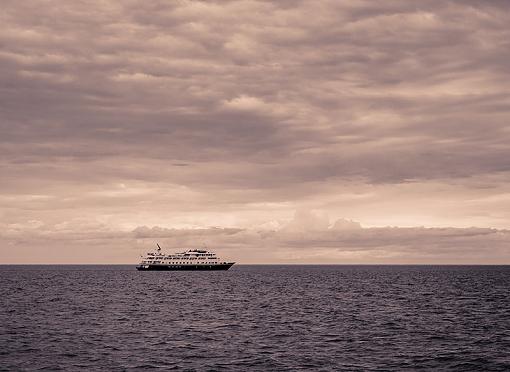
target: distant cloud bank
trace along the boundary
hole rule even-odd
[[[248,228],[228,228],[220,227],[198,228],[172,228],[139,226],[131,231],[113,231],[103,226],[83,226],[78,230],[71,228],[50,229],[34,221],[28,226],[3,226],[3,232],[0,236],[4,242],[4,260],[8,262],[73,262],[136,262],[138,254],[153,249],[158,241],[169,252],[206,246],[241,263],[305,263],[338,264],[394,263],[427,264],[443,263],[452,264],[497,264],[510,262],[510,231],[485,228],[430,228],[420,227],[406,228],[392,227],[364,228],[355,221],[340,219],[329,225],[326,217],[307,211],[299,211],[291,221],[264,224],[260,227]],[[33,259],[24,255],[23,247],[28,247],[35,254]],[[45,260],[44,253],[49,250],[43,247],[50,247],[51,255]]]

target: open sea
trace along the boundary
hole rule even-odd
[[[116,371],[149,369],[203,371],[330,371],[390,371],[401,370],[510,371],[510,266],[392,266],[236,265],[227,272],[137,272],[134,266],[67,266],[0,266],[0,371],[36,370],[99,370]]]

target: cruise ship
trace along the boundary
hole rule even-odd
[[[202,270],[227,270],[236,262],[228,262],[220,260],[215,253],[202,249],[197,249],[185,251],[185,252],[166,255],[161,252],[161,248],[158,243],[156,252],[148,252],[142,259],[141,263],[135,268],[142,271],[165,271]]]

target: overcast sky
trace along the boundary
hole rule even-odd
[[[158,241],[171,250],[206,245],[240,262],[371,263],[510,263],[510,17],[509,1],[184,1],[2,1],[0,19],[0,263],[27,262],[136,262],[138,255]]]

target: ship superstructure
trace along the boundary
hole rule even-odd
[[[158,243],[156,252],[149,252],[143,257],[139,266],[137,266],[137,270],[227,270],[236,262],[227,262],[218,258],[216,254],[204,249],[194,249],[183,252],[166,255],[161,252],[161,248]]]

